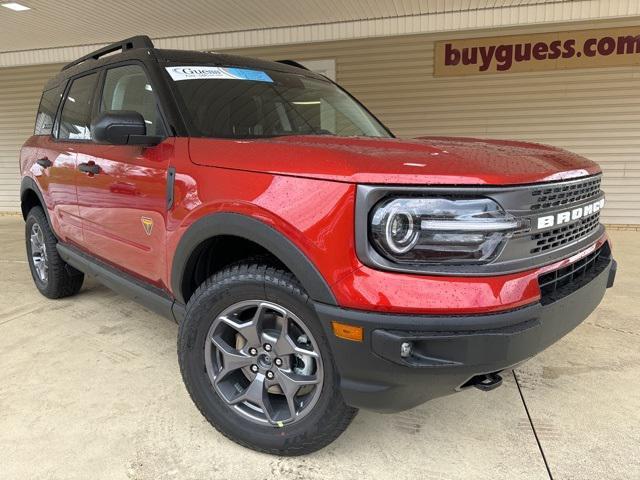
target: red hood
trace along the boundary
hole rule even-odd
[[[492,185],[523,184],[579,177],[601,172],[597,164],[585,158],[558,148],[536,144],[512,141],[485,140],[469,138],[423,137],[413,140],[356,138],[345,138],[326,136],[293,136],[254,140],[230,140],[190,138],[190,153],[193,163],[203,165],[356,183],[385,184],[488,184]]]

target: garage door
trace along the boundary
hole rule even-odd
[[[19,151],[23,141],[33,133],[34,120],[42,89],[47,80],[60,70],[60,65],[35,66],[0,69],[0,212],[12,212],[19,211],[19,188],[20,178],[18,168]]]

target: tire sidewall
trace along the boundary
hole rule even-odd
[[[38,224],[42,232],[47,256],[48,270],[50,270],[50,242],[48,237],[50,233],[48,223],[41,209],[34,207],[28,214],[25,225],[25,235],[27,256],[27,260],[32,277],[39,291],[46,295],[49,291],[51,286],[51,275],[48,275],[47,281],[43,282],[40,278],[33,263],[32,254],[32,248],[30,239],[33,225]]]
[[[299,290],[261,278],[243,277],[239,275],[226,279],[222,283],[208,285],[190,304],[180,330],[179,344],[181,368],[185,382],[194,400],[207,419],[226,435],[253,448],[269,450],[281,450],[309,441],[318,434],[322,435],[323,419],[329,410],[341,407],[342,398],[338,391],[337,377],[329,346],[317,316],[304,295]],[[212,323],[218,314],[235,303],[248,299],[265,300],[281,305],[296,314],[314,336],[322,357],[324,379],[321,393],[313,409],[297,422],[278,428],[254,423],[242,417],[220,398],[211,383],[205,368],[204,352],[206,338]]]
[[[29,212],[25,221],[25,237],[27,260],[31,274],[37,289],[41,294],[50,299],[57,299],[67,297],[75,294],[81,289],[84,278],[84,274],[70,266],[61,258],[57,250],[58,240],[51,227],[43,209],[39,207],[33,207]],[[46,282],[41,281],[33,264],[30,237],[33,224],[38,224],[42,232],[47,256],[48,276]]]

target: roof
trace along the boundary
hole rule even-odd
[[[248,68],[253,69],[261,69],[279,71],[287,73],[304,74],[315,77],[322,78],[322,76],[301,67],[294,66],[289,63],[285,63],[278,61],[270,61],[249,57],[220,53],[179,50],[174,50],[154,49],[157,59],[160,63],[164,62],[172,64],[200,64]]]
[[[155,49],[150,39],[145,36],[129,38],[102,48],[64,66],[59,74],[47,83],[45,90],[54,88],[67,79],[80,73],[121,61],[135,59],[145,61],[153,59],[162,65],[176,65],[180,64],[193,65],[199,64],[220,66],[237,67],[252,69],[280,71],[285,73],[302,74],[316,78],[325,78],[320,75],[307,70],[302,67],[293,66],[294,62],[283,63],[275,61],[270,61],[236,55],[183,50]],[[119,53],[112,53],[121,49]]]

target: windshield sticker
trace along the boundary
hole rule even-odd
[[[173,67],[165,67],[172,79],[176,81],[200,79],[227,79],[257,81],[272,83],[274,82],[266,72],[241,68],[223,67],[199,66],[175,66]]]

